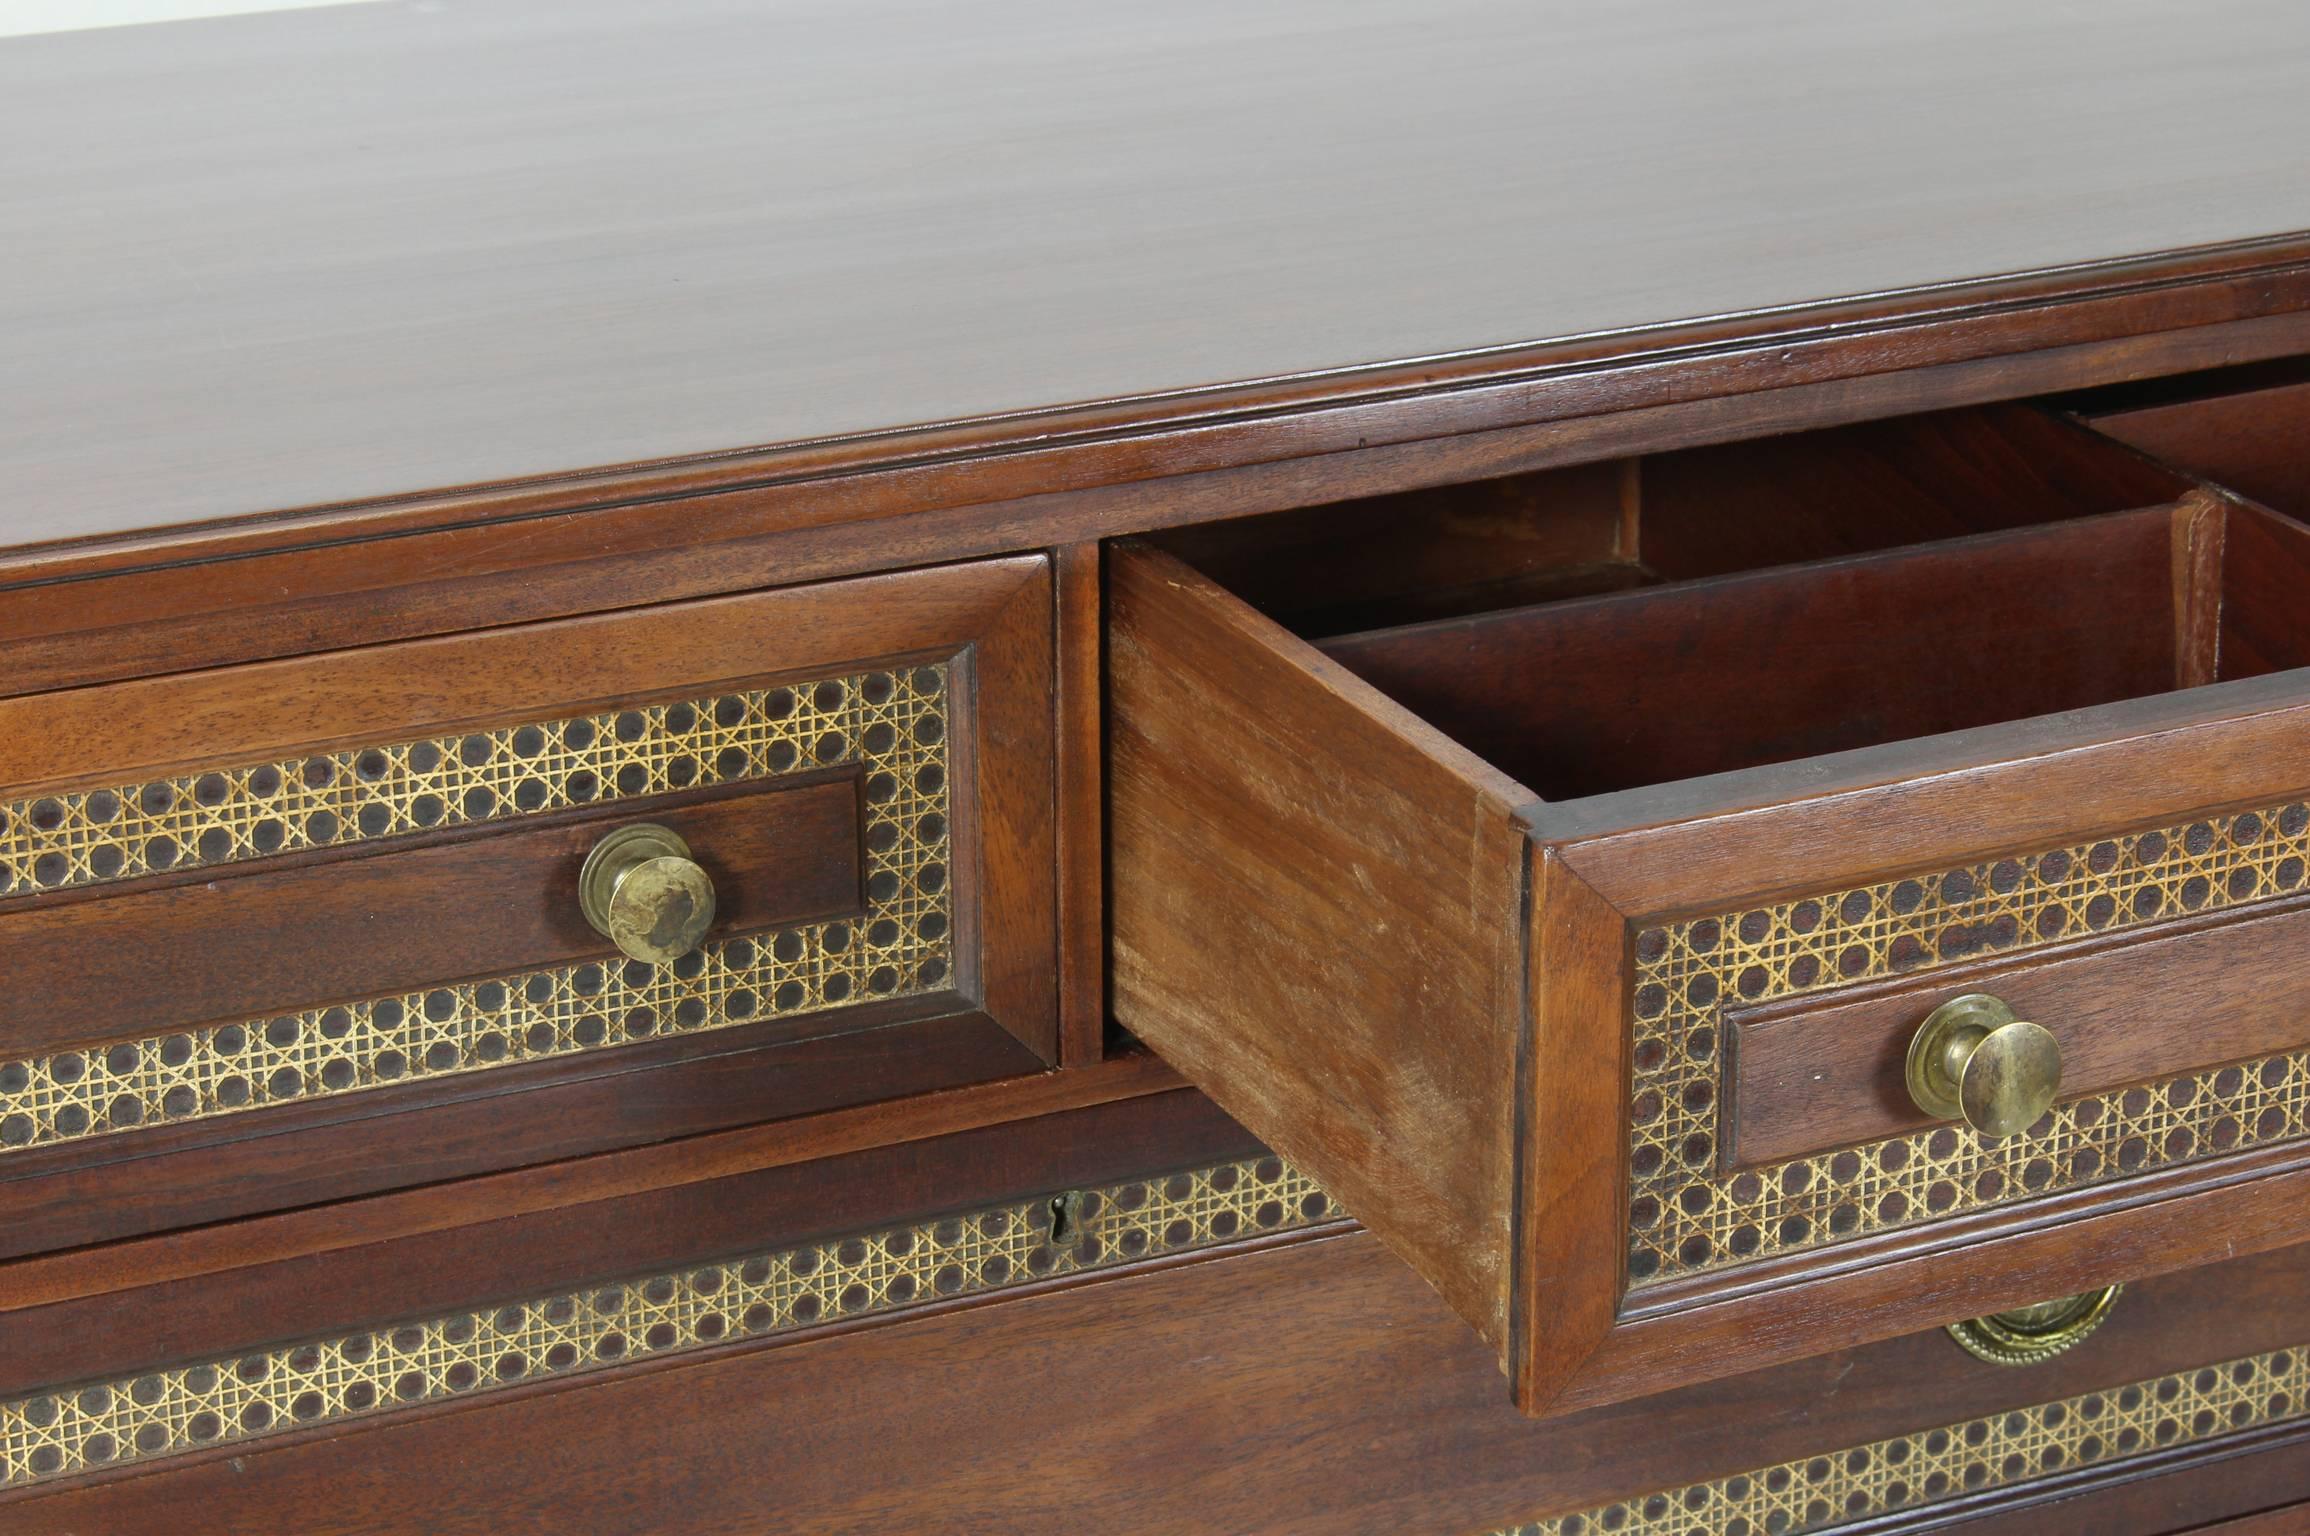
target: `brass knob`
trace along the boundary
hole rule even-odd
[[[2019,1366],[2038,1363],[2071,1348],[2098,1328],[2112,1309],[2123,1287],[2114,1286],[2001,1312],[1951,1325],[1946,1331],[1962,1347],[1979,1358],[1996,1364]]]
[[[2000,1138],[2028,1129],[2050,1110],[2060,1087],[2062,1063],[2058,1041],[2040,1025],[2017,1019],[2010,1006],[1988,994],[1967,994],[1943,1003],[1928,1016],[1911,1041],[1906,1062],[1906,1084],[1919,1109],[1939,1119],[1962,1119],[1985,1137]]]
[[[580,872],[580,903],[588,922],[632,959],[655,964],[673,961],[695,948],[714,920],[716,901],[712,883],[681,838],[665,826],[643,823],[621,827],[603,837],[589,853]]]

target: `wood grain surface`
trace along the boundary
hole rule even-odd
[[[383,4],[0,41],[0,328],[0,544],[21,544],[1521,344],[1659,325],[1794,306],[2282,234],[2310,226],[2298,65],[2310,17],[2278,0],[2073,7],[1978,0],[1920,9],[1789,0],[1731,11],[1680,0],[1607,7],[1486,0],[1093,9],[1029,0],[982,5],[500,0],[484,5]]]
[[[2131,1288],[2104,1329],[2069,1353],[2024,1372],[1970,1359],[1936,1329],[1858,1348],[1822,1324],[1819,1358],[1629,1404],[1535,1424],[1506,1404],[1490,1354],[1369,1234],[1353,1233],[660,1370],[269,1446],[233,1447],[156,1471],[9,1503],[10,1536],[180,1536],[190,1510],[221,1510],[220,1529],[339,1536],[495,1536],[508,1530],[658,1536],[678,1509],[683,1533],[748,1536],[769,1530],[864,1536],[911,1528],[975,1536],[1078,1536],[1086,1530],[1195,1536],[1459,1536],[1942,1425],[2300,1343],[2310,1310],[2301,1252],[2262,1256]],[[2196,1488],[2195,1519],[2176,1520],[2167,1501],[2112,1489],[2152,1455],[2087,1469],[2081,1481],[2101,1495],[2079,1518],[2036,1507],[2001,1529],[2019,1536],[2143,1536],[2304,1496],[2299,1440],[2277,1491],[2232,1460]],[[1871,1521],[1859,1530],[1939,1528],[1947,1502],[1910,1521]],[[1970,1506],[2031,1501],[2029,1484]]]
[[[2302,452],[2303,433],[2310,427],[2310,383],[2300,362],[2279,367],[2214,376],[2229,387],[2207,390],[2166,388],[2142,391],[2142,398],[2113,402],[2112,410],[2091,412],[2096,429],[2294,516],[2310,513],[2310,460]]]
[[[1326,642],[1323,652],[1461,744],[1555,802],[2087,707],[2167,689],[2173,681],[2171,513],[2160,509],[1406,627]]]
[[[1511,814],[1523,792],[1171,557],[1135,544],[1109,554],[1110,980],[1115,1017],[1359,1216],[1495,1345],[1507,1336],[1516,1016],[1521,986],[1524,846]]]

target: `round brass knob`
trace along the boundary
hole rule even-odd
[[[2058,1355],[2097,1330],[2112,1309],[2123,1287],[2114,1286],[1993,1314],[1950,1325],[1947,1332],[1962,1347],[1980,1359],[2003,1365],[2031,1365]]]
[[[709,876],[691,857],[687,844],[666,826],[644,823],[624,826],[606,835],[590,852],[580,872],[580,905],[588,921],[630,958],[653,964],[671,962],[697,947],[715,916],[715,893]]]
[[[1970,993],[1943,1003],[1928,1016],[1911,1041],[1906,1062],[1906,1084],[1919,1109],[1939,1119],[1961,1119],[1985,1136],[1998,1139],[2030,1128],[2052,1107],[2060,1086],[2062,1063],[2058,1041],[2040,1025],[2017,1019],[2010,1006],[1990,995]]]

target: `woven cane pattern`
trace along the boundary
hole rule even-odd
[[[0,1401],[0,1488],[26,1485],[433,1403],[944,1301],[1307,1227],[1341,1215],[1317,1186],[1276,1159],[1262,1158],[1110,1185],[1065,1199],[1018,1202],[917,1224],[616,1281]],[[1063,1202],[1066,1228],[1053,1230]]]
[[[1904,1435],[1513,1527],[1494,1536],[1803,1536],[1891,1513],[2086,1467],[2116,1463],[2147,1452],[2196,1443],[2302,1417],[2310,1384],[2310,1350],[2297,1347]]]
[[[1946,1126],[1729,1175],[1721,1170],[1717,1086],[1723,1010],[1919,972],[1958,961],[2244,905],[2303,890],[2310,849],[2310,807],[2292,802],[1643,930],[1636,935],[1632,1043],[1629,1277],[1633,1285],[1737,1266],[1757,1259],[2310,1134],[2310,1051],[2240,1062],[2065,1103],[2029,1132],[1990,1143],[1963,1126]]]
[[[0,1064],[0,1153],[469,1072],[943,988],[953,974],[946,668],[927,665],[901,673],[874,672],[275,763],[17,803],[0,810],[0,862],[48,889],[521,816],[690,788],[850,768],[862,774],[866,909],[858,917],[717,940],[667,966],[593,961],[309,1007]]]

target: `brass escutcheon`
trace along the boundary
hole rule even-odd
[[[1978,1358],[2000,1365],[2027,1366],[2056,1356],[2089,1336],[2107,1318],[2123,1288],[2114,1286],[1975,1318],[1949,1326],[1947,1332],[1959,1345]]]
[[[715,917],[715,891],[708,875],[690,856],[688,845],[670,829],[650,822],[619,827],[601,839],[588,855],[580,874],[580,903],[587,920],[630,958],[655,965],[670,962],[693,950],[702,939]]]
[[[2058,1041],[2040,1025],[2018,1019],[2006,1002],[1987,994],[1966,994],[1943,1003],[1928,1016],[1913,1037],[1906,1058],[1907,1089],[1920,1110],[1938,1119],[1961,1119],[1985,1137],[2000,1138],[2026,1130],[2051,1109],[2060,1087],[2063,1066]]]

